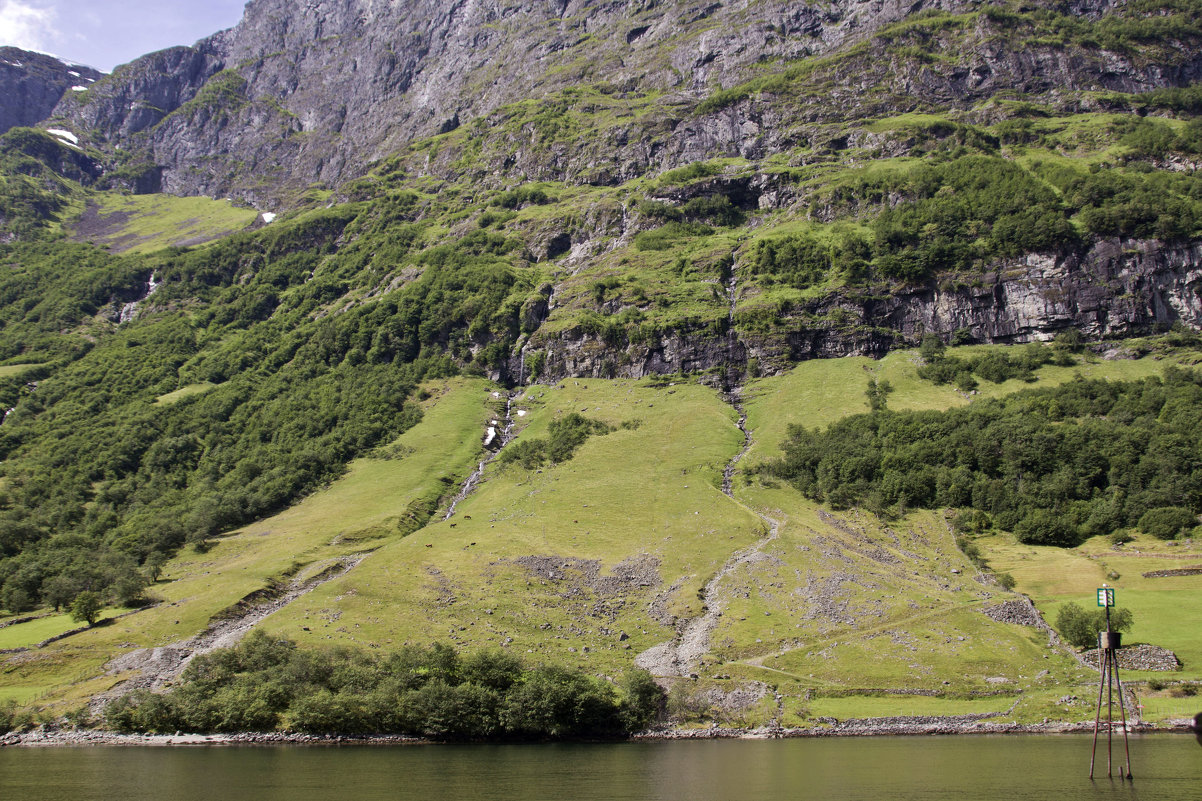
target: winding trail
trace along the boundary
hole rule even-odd
[[[736,551],[726,560],[704,587],[701,594],[703,610],[700,615],[687,621],[678,631],[678,636],[670,642],[657,645],[637,655],[636,664],[659,676],[689,676],[694,673],[703,657],[710,652],[712,636],[722,615],[725,601],[720,588],[724,580],[736,568],[758,560],[764,548],[779,537],[780,522],[758,511],[750,510],[766,524],[766,535],[751,545]],[[747,417],[740,400],[741,388],[735,388],[727,398],[739,413],[738,426],[744,435],[744,444],[738,453],[724,467],[722,493],[734,500],[732,487],[734,472],[737,465],[755,443],[746,425]]]
[[[504,448],[513,438],[513,431],[514,421],[512,411],[512,403],[517,393],[512,393],[506,396],[506,407],[503,427],[498,436],[496,450],[485,459],[480,461],[474,471],[470,474],[452,500],[441,519],[445,521],[450,519],[455,513],[458,504],[471,494],[480,481],[487,466],[496,459]]]
[[[239,610],[234,615],[211,621],[207,628],[195,636],[164,646],[134,650],[113,660],[106,665],[106,672],[109,676],[138,670],[136,675],[122,681],[92,699],[90,706],[93,711],[99,711],[111,701],[138,689],[160,690],[177,678],[195,657],[218,649],[232,647],[256,625],[272,614],[325,583],[345,575],[367,557],[369,553],[356,553],[339,558],[323,571],[303,581],[293,581],[282,593],[256,602],[246,599],[235,607]]]

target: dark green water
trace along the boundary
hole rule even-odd
[[[1184,801],[1202,799],[1202,749],[1189,735],[1156,735],[1132,740],[1134,782],[1106,779],[1105,750],[1099,750],[1100,779],[1087,779],[1091,739],[1077,736],[912,737],[631,743],[596,745],[335,747],[166,747],[0,748],[0,800],[108,801],[319,801],[323,799],[453,801],[656,801],[740,801],[744,799],[820,799],[890,801],[945,799],[958,801],[1111,800]]]

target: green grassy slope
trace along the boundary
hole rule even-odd
[[[299,598],[259,625],[302,643],[381,648],[442,640],[469,652],[488,647],[512,648],[535,662],[569,664],[612,676],[630,667],[638,656],[674,639],[709,603],[721,609],[694,678],[672,678],[672,709],[681,721],[802,724],[823,717],[986,713],[1000,720],[1084,719],[1089,710],[1056,704],[1066,693],[1082,696],[1093,675],[1048,645],[1038,630],[989,620],[980,609],[1015,596],[980,574],[957,548],[942,512],[917,512],[886,524],[864,511],[830,512],[785,486],[735,475],[733,499],[721,494],[722,470],[744,447],[735,408],[697,381],[573,380],[524,388],[512,401],[518,443],[545,435],[550,421],[574,411],[614,428],[589,438],[569,461],[532,470],[495,461],[448,521],[439,518],[403,537],[406,517],[446,502],[484,453],[480,439],[489,421],[504,414],[505,396],[482,379],[427,384],[424,419],[395,442],[356,462],[346,476],[279,515],[222,537],[205,553],[186,551],[171,562],[153,590],[166,603],[38,650],[25,652],[0,675],[0,694],[66,708],[122,677],[101,676],[102,663],[133,648],[172,643],[201,630],[212,616],[273,579],[312,575],[342,555],[371,552],[355,569]],[[1047,615],[1068,598],[1080,601],[1111,568],[1124,574],[1116,583],[1139,621],[1132,637],[1175,649],[1186,663],[1185,677],[1196,677],[1202,662],[1195,619],[1179,612],[1202,578],[1141,579],[1140,571],[1191,562],[1185,546],[1161,546],[1150,556],[1141,541],[1116,554],[1092,542],[1077,551],[1017,546],[1001,534],[980,541],[995,569],[1010,571]],[[754,443],[739,463],[740,471],[774,455],[788,424],[823,425],[862,408],[867,375],[887,376],[896,388],[888,402],[895,408],[939,408],[970,401],[955,392],[916,379],[914,352],[898,352],[879,362],[851,359],[806,363],[787,375],[757,380],[743,398]],[[1092,375],[1120,377],[1156,373],[1164,362],[1146,359],[1082,364]],[[1,630],[14,643],[47,625],[38,621]],[[1066,380],[1073,371],[1049,366],[1038,371],[1038,385]],[[1167,716],[1179,707],[1167,697],[1147,708]]]
[[[758,539],[763,524],[752,514],[725,499],[717,488],[722,467],[741,441],[732,410],[708,390],[694,383],[658,389],[636,381],[567,381],[559,388],[533,387],[517,398],[516,408],[529,412],[518,442],[541,435],[552,418],[572,410],[617,426],[628,420],[638,425],[588,439],[570,462],[533,471],[514,465],[491,465],[481,486],[448,521],[435,523],[380,550],[344,579],[331,582],[280,614],[277,624],[303,641],[308,637],[297,630],[309,620],[309,638],[382,643],[436,638],[470,649],[506,644],[545,661],[580,663],[599,670],[616,670],[629,664],[634,654],[672,636],[670,621],[699,613],[698,591],[731,552]],[[337,615],[340,625],[310,624]],[[348,618],[362,625],[347,627]]]
[[[149,253],[171,246],[182,247],[198,245],[224,237],[243,229],[252,223],[259,214],[253,209],[235,207],[228,201],[197,197],[184,198],[161,194],[129,195],[104,192],[92,195],[87,208],[67,226],[73,239],[92,243],[114,252]]]

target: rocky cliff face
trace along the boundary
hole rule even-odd
[[[894,347],[916,346],[924,334],[935,333],[946,341],[957,331],[980,343],[1019,343],[1049,340],[1061,332],[1074,328],[1090,339],[1120,338],[1165,330],[1178,320],[1193,328],[1202,327],[1202,244],[1168,245],[1157,241],[1101,241],[1086,253],[1059,258],[1034,254],[960,283],[948,278],[918,286],[881,287],[879,294],[861,290],[836,293],[785,313],[775,331],[767,334],[743,331],[670,331],[650,343],[616,346],[576,327],[545,338],[534,337],[526,352],[545,351],[545,361],[539,380],[554,382],[570,376],[606,377],[713,371],[716,382],[734,386],[752,368],[763,374],[778,373],[800,360],[854,355],[881,356]],[[517,358],[508,367],[514,378],[523,367]]]
[[[16,126],[31,126],[49,117],[63,95],[74,87],[85,88],[101,77],[101,73],[91,67],[69,64],[51,56],[5,46],[0,48],[0,134]]]
[[[402,3],[373,0],[324,0],[299,6],[286,0],[252,0],[240,25],[196,45],[149,55],[125,66],[81,97],[65,97],[54,116],[81,135],[96,130],[110,147],[136,134],[150,159],[163,167],[163,188],[176,194],[237,194],[266,203],[277,187],[300,187],[318,181],[333,185],[362,173],[371,162],[397,151],[416,138],[451,130],[511,102],[545,97],[568,86],[604,83],[621,91],[665,92],[690,106],[713,89],[746,78],[757,63],[790,60],[825,51],[924,7],[956,6],[960,3],[842,0],[820,8],[785,2],[681,0],[522,0],[418,0]],[[709,144],[699,138],[696,147],[680,149],[674,160],[691,159]],[[580,164],[564,163],[559,173],[580,172]],[[606,162],[614,162],[614,151],[602,149]]]
[[[918,11],[963,10],[969,5],[955,0],[843,0],[816,7],[777,0],[508,0],[326,0],[300,5],[282,0],[252,0],[240,25],[189,48],[176,48],[139,59],[80,96],[66,96],[54,116],[80,135],[99,132],[99,147],[140,147],[146,159],[162,168],[164,190],[178,194],[236,195],[266,207],[314,182],[334,187],[417,140],[478,121],[484,133],[494,130],[498,145],[476,165],[492,176],[610,184],[717,155],[759,158],[812,140],[815,125],[940,107],[965,109],[1000,92],[1039,94],[1098,90],[1137,91],[1188,84],[1202,76],[1202,53],[1185,45],[1159,53],[1080,46],[1025,32],[1001,17],[978,16],[972,24],[874,39],[875,32]],[[642,115],[610,121],[556,148],[521,145],[495,112],[518,101],[543,102],[570,87],[650,98]],[[755,93],[707,113],[695,114],[697,104],[716,90],[764,73],[757,65],[781,66],[858,43],[860,48],[835,61],[817,64],[807,93]],[[463,173],[459,153],[451,151],[421,168],[443,175]],[[1056,7],[1082,18],[1097,17],[1113,5],[1105,0]]]

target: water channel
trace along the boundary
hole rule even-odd
[[[1137,736],[1132,742],[1134,782],[1118,780],[1121,749],[1115,751],[1115,779],[1106,779],[1105,750],[1099,749],[1100,778],[1087,779],[1091,739],[1079,736],[888,737],[735,741],[676,741],[603,744],[514,745],[119,747],[0,748],[0,798],[24,801],[90,801],[94,799],[200,801],[320,801],[324,799],[453,801],[626,801],[859,800],[1035,801],[1185,800],[1202,798],[1202,750],[1190,735]]]

